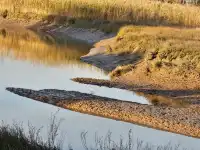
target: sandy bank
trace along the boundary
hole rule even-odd
[[[166,99],[174,101],[175,104],[178,101],[182,101],[183,103],[194,104],[199,104],[200,102],[200,91],[198,90],[184,90],[176,89],[178,90],[163,89],[159,87],[155,87],[155,85],[141,83],[141,84],[134,83],[133,80],[133,79],[128,79],[131,80],[129,83],[123,81],[119,82],[118,80],[107,80],[88,78],[73,78],[72,80],[79,83],[92,85],[103,86],[111,88],[116,88],[128,90],[130,91],[142,93],[143,96],[147,95],[154,96],[159,96],[163,97],[161,99],[165,98]],[[160,97],[156,100],[160,101]]]
[[[85,113],[104,117],[109,118],[120,120],[128,122],[135,123],[147,126],[154,128],[168,131],[195,137],[200,137],[200,110],[199,106],[194,106],[178,108],[166,107],[157,106],[149,105],[142,105],[137,103],[131,102],[121,101],[114,99],[96,96],[94,95],[77,92],[52,89],[48,90],[49,89],[37,91],[27,89],[13,88],[7,88],[7,90],[18,95],[29,98],[46,103],[58,106],[63,108]]]
[[[111,72],[112,81],[116,81],[119,83],[129,85],[151,85],[153,89],[175,90],[198,90],[200,87],[200,53],[199,48],[200,42],[200,31],[196,29],[186,29],[167,27],[160,27],[138,26],[130,25],[132,26],[126,26],[121,28],[116,37],[98,42],[95,46],[96,51],[100,48],[104,47],[105,49],[103,53],[99,50],[99,53],[92,53],[93,49],[91,50],[91,54],[81,57],[81,60]]]

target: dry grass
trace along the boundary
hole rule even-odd
[[[53,124],[53,129],[48,133],[52,134],[48,136],[48,138],[47,143],[40,135],[41,129],[37,129],[31,125],[29,125],[29,129],[28,134],[24,131],[23,127],[17,124],[12,125],[14,126],[4,125],[0,125],[0,149],[3,150],[73,150],[73,147],[69,145],[69,148],[64,148],[63,149],[62,144],[65,140],[61,138],[60,144],[56,142],[59,141],[57,137],[58,136],[58,130],[60,126],[58,121],[56,123],[49,125],[52,126]],[[83,147],[83,149],[88,150],[187,150],[182,148],[181,149],[180,145],[173,145],[170,143],[166,145],[164,145],[156,146],[138,139],[136,140],[135,140],[133,135],[132,130],[129,130],[128,136],[128,140],[125,140],[121,137],[119,141],[113,141],[112,137],[112,133],[110,131],[104,136],[99,136],[96,132],[95,134],[94,143],[92,147],[88,147],[87,143],[88,141],[87,136],[87,132],[82,132],[81,135],[81,139]],[[51,135],[53,135],[53,141],[48,139],[51,139]]]
[[[119,77],[129,72],[129,71],[133,71],[135,67],[134,65],[130,64],[129,65],[119,66],[115,69],[109,74],[111,78]]]
[[[0,10],[2,11],[8,9],[10,17],[21,18],[29,19],[42,18],[47,15],[53,13],[60,13],[65,15],[69,15],[77,18],[105,20],[116,21],[123,21],[140,24],[155,25],[161,25],[159,24],[170,25],[193,26],[193,27],[200,26],[200,8],[196,6],[164,3],[156,1],[140,0],[78,0],[19,0],[0,0]]]
[[[57,114],[53,115],[52,115],[50,119],[50,123],[48,131],[48,138],[46,141],[40,136],[41,130],[42,128],[37,129],[29,123],[28,126],[28,133],[25,132],[22,124],[20,126],[18,123],[14,123],[12,126],[2,123],[0,126],[0,149],[3,150],[61,150],[62,148],[63,140],[62,136],[61,138],[58,137],[60,125],[62,120],[57,120],[56,115]]]
[[[114,40],[115,40],[114,44],[110,45],[111,49],[112,49],[112,53],[138,53],[143,56],[144,60],[145,60],[149,67],[156,68],[164,68],[162,67],[176,68],[178,72],[184,70],[191,70],[196,71],[200,73],[200,30],[196,29],[180,29],[176,28],[156,27],[129,26],[122,28],[119,32],[117,36]]]
[[[169,143],[166,145],[160,145],[160,146],[149,144],[151,143],[147,143],[139,139],[136,140],[133,134],[132,130],[129,130],[127,138],[125,141],[123,137],[120,138],[118,142],[112,140],[112,132],[109,131],[106,135],[107,136],[99,136],[97,132],[95,135],[95,146],[90,146],[90,148],[87,144],[87,132],[82,132],[81,134],[81,138],[83,146],[85,150],[187,150],[178,145],[174,145],[173,147],[171,143]]]
[[[158,1],[170,3],[177,3],[182,4],[185,5],[183,4],[197,5],[199,6],[200,2],[199,0],[156,0]]]

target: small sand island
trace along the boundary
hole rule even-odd
[[[0,20],[1,39],[6,37],[15,30],[22,34],[26,29],[39,34],[46,33],[45,40],[52,42],[55,40],[74,39],[83,43],[87,43],[91,48],[89,53],[80,57],[80,61],[96,66],[109,74],[111,80],[106,80],[90,78],[84,78],[80,75],[71,80],[83,84],[123,89],[135,92],[149,100],[150,105],[146,105],[138,103],[98,96],[91,94],[81,93],[77,91],[67,91],[55,89],[43,89],[39,90],[11,87],[6,88],[6,90],[21,96],[67,109],[88,114],[124,121],[162,130],[199,138],[200,138],[200,28],[200,7],[193,4],[187,5],[174,1],[161,1],[137,0],[133,2],[130,0],[116,0],[115,6],[111,0],[104,2],[89,0],[84,0],[80,4],[78,0],[63,0],[63,5],[58,5],[51,2],[36,0],[25,0],[19,5],[13,3],[9,3],[13,0],[0,0],[0,9],[2,16]],[[58,61],[64,61],[65,57],[59,56]],[[51,50],[51,47],[43,48]],[[25,37],[26,33],[21,35]],[[40,3],[40,7],[36,6]]]

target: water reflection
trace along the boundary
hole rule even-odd
[[[72,41],[67,41],[68,43],[64,45],[60,44],[56,44],[58,43],[49,35],[42,35],[40,36],[30,31],[21,32],[19,33],[13,32],[3,29],[1,29],[0,44],[1,49],[0,51],[1,59],[5,58],[3,57],[8,57],[19,60],[27,60],[33,63],[37,63],[46,65],[55,66],[68,64],[73,65],[78,65],[82,66],[79,60],[81,56],[87,54],[89,49],[88,45],[69,43]]]

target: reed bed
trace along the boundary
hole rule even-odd
[[[42,18],[47,15],[54,13],[58,13],[72,16],[77,18],[92,19],[100,19],[114,21],[124,21],[133,23],[137,24],[156,25],[174,25],[192,27],[196,27],[200,26],[200,7],[196,6],[188,5],[175,4],[163,3],[158,1],[138,0],[77,0],[24,0],[0,0],[0,11],[7,9],[9,12],[10,17],[13,17],[29,19]]]

